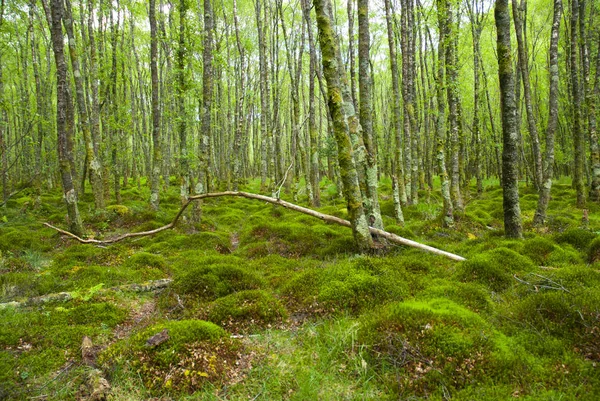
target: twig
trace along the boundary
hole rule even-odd
[[[275,192],[274,197],[278,199],[280,199],[280,193],[283,186],[287,178],[287,176],[290,170],[293,165],[294,161],[292,160],[287,170],[286,171],[282,180],[277,191]]]

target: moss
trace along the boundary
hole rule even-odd
[[[18,229],[9,228],[1,230],[4,231],[0,235],[0,251],[5,252],[14,252],[21,251],[25,249],[36,249],[37,244],[32,235],[24,235],[22,231]]]
[[[525,241],[523,248],[523,253],[531,259],[538,265],[542,265],[546,263],[549,257],[558,247],[550,240],[546,238],[540,237],[536,237]]]
[[[281,292],[288,300],[291,306],[309,311],[313,313],[327,313],[345,311],[357,312],[383,303],[388,300],[396,300],[401,299],[409,293],[406,283],[396,277],[392,279],[392,275],[367,259],[360,258],[355,261],[334,264],[325,268],[316,268],[308,269],[297,274],[282,287]]]
[[[492,306],[492,302],[487,290],[481,285],[474,283],[461,283],[451,282],[444,280],[437,280],[429,284],[431,285],[422,292],[418,294],[419,299],[425,299],[446,298],[477,313],[485,312],[490,310]]]
[[[205,319],[237,332],[247,332],[262,328],[266,328],[276,324],[280,324],[287,319],[287,313],[281,302],[269,293],[263,290],[248,290],[235,293],[218,299],[211,303],[201,312],[201,316]]]
[[[194,392],[206,385],[219,385],[224,383],[236,365],[236,361],[241,350],[240,344],[235,340],[229,339],[226,331],[212,323],[199,320],[184,320],[161,323],[145,329],[129,338],[118,342],[112,345],[100,355],[99,362],[106,368],[132,369],[142,378],[144,385],[154,393],[169,392]],[[166,330],[168,337],[165,341],[155,346],[146,346],[148,339],[162,332]]]
[[[589,263],[596,263],[600,262],[600,238],[596,238],[590,243],[588,251],[588,259]]]
[[[176,276],[172,287],[175,292],[204,300],[214,300],[232,293],[245,290],[258,289],[264,285],[264,281],[259,277],[253,273],[239,267],[227,264],[217,264],[210,266],[204,266],[192,268],[180,275]]]
[[[393,371],[395,379],[390,384],[399,393],[409,390],[419,395],[426,395],[434,392],[442,386],[449,388],[462,388],[474,380],[485,377],[486,362],[494,348],[493,331],[480,316],[450,301],[441,299],[435,299],[424,302],[415,301],[394,303],[364,318],[359,334],[359,341],[369,347],[373,356],[371,362],[381,366],[396,367]]]
[[[477,281],[486,285],[494,291],[502,291],[509,287],[514,281],[512,274],[516,272],[525,272],[534,270],[534,265],[530,259],[506,248],[501,247],[475,256],[462,263],[457,267],[457,278],[462,281]]]
[[[128,216],[132,214],[132,212],[127,206],[123,205],[110,205],[106,207],[107,211],[115,214],[121,217],[123,217]]]
[[[164,270],[167,266],[166,260],[162,256],[146,252],[138,252],[131,256],[126,260],[125,265],[136,269],[151,268],[155,268],[160,270]]]
[[[597,236],[596,234],[585,229],[575,228],[576,229],[571,229],[557,235],[555,238],[558,243],[566,243],[571,245],[578,250],[583,251],[587,249],[590,244]]]

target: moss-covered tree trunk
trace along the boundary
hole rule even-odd
[[[454,16],[458,9],[453,3],[454,0],[437,0],[438,8],[441,8],[444,15],[443,22],[445,26],[446,33],[444,46],[445,52],[446,85],[448,108],[448,116],[450,147],[450,173],[451,177],[450,186],[450,191],[454,209],[458,211],[463,211],[464,207],[460,185],[460,139],[461,135],[460,124],[458,78],[457,41],[455,40],[458,36],[458,18]]]
[[[266,41],[265,36],[266,24],[263,28],[263,14],[260,12],[263,7],[260,0],[256,0],[255,5],[257,31],[258,35],[259,64],[260,82],[260,148],[260,170],[261,186],[260,191],[264,192],[266,188],[269,168],[268,156],[269,124],[269,114],[268,99],[269,95],[268,88],[268,62],[266,54]]]
[[[52,0],[47,18],[50,26],[52,44],[53,48],[56,65],[57,93],[57,118],[56,122],[57,130],[57,139],[59,166],[63,189],[63,194],[67,209],[69,224],[69,230],[76,235],[81,235],[83,232],[83,225],[78,209],[77,198],[72,171],[71,154],[72,148],[68,145],[73,135],[73,122],[68,120],[67,109],[67,105],[71,102],[69,88],[69,84],[67,78],[67,67],[64,55],[64,38],[62,29],[63,9],[63,4],[62,0]]]
[[[596,108],[598,99],[600,99],[600,50],[597,51],[596,66],[596,72],[593,89],[592,91],[590,84],[588,87],[588,92],[586,96],[586,99],[588,106],[591,154],[592,174],[590,193],[590,199],[596,202],[600,202],[600,145],[597,130]],[[600,34],[599,32],[597,43],[600,43]]]
[[[354,160],[353,151],[349,133],[349,128],[344,111],[344,102],[340,80],[341,75],[345,73],[343,66],[339,64],[337,55],[339,51],[339,45],[333,30],[330,14],[330,0],[314,0],[322,56],[323,72],[327,82],[328,94],[328,105],[333,122],[333,128],[338,150],[338,159],[343,186],[343,190],[347,203],[348,211],[356,244],[361,249],[366,250],[372,246],[372,240],[363,208],[356,166]]]
[[[205,193],[210,191],[210,180],[211,150],[212,130],[211,117],[213,86],[213,70],[212,66],[213,50],[213,39],[212,35],[213,27],[213,16],[211,0],[204,0],[204,11],[203,15],[204,23],[203,56],[203,65],[202,84],[203,86],[200,116],[201,120],[201,127],[199,135],[199,151],[198,158],[199,162],[198,171],[198,181],[196,184],[194,192],[197,194]]]
[[[392,164],[393,174],[393,181],[397,185],[393,185],[394,213],[396,221],[402,224],[404,223],[404,219],[401,207],[402,204],[406,204],[407,200],[404,179],[404,173],[402,149],[402,137],[399,81],[395,39],[393,26],[391,6],[390,0],[385,0],[386,24],[387,30],[389,54],[393,93],[393,114],[392,118],[393,122],[394,142],[394,156]]]
[[[93,194],[95,208],[99,210],[104,209],[104,193],[100,165],[97,159],[94,149],[90,126],[88,117],[87,104],[85,100],[84,85],[82,74],[79,63],[79,56],[77,52],[73,26],[71,6],[70,0],[65,0],[64,19],[64,25],[66,29],[68,40],[68,45],[76,92],[76,101],[80,124],[84,139],[86,167],[89,173]]]
[[[309,154],[310,172],[310,182],[312,187],[313,201],[313,205],[318,208],[321,204],[320,187],[319,188],[320,177],[319,148],[318,150],[319,132],[316,125],[315,88],[315,81],[317,58],[313,34],[313,29],[310,16],[311,7],[310,0],[302,0],[303,15],[306,25],[309,49],[309,92],[308,96],[309,112],[309,134],[310,150]]]
[[[156,13],[155,0],[150,0],[149,7],[149,19],[151,35],[150,63],[151,75],[152,132],[153,151],[152,154],[152,168],[150,180],[151,182],[151,195],[150,199],[151,207],[156,210],[159,208],[159,182],[162,160],[160,126],[161,117],[159,103],[159,88],[157,60],[158,56],[157,51],[157,36]]]
[[[572,102],[572,131],[574,151],[573,182],[577,195],[577,207],[585,207],[586,198],[584,190],[584,160],[585,156],[584,145],[585,141],[583,136],[582,127],[582,113],[581,88],[578,59],[579,47],[579,34],[578,30],[579,14],[579,4],[578,0],[571,0],[570,21],[570,40],[569,55],[570,59],[569,68],[571,82],[570,83]]]
[[[365,205],[365,212],[369,225],[383,230],[383,226],[378,197],[378,189],[377,156],[373,136],[373,118],[371,86],[370,61],[369,52],[370,41],[369,22],[369,7],[368,0],[358,0],[358,27],[359,31],[358,44],[359,78],[360,123],[362,127],[362,135],[366,153],[366,172],[365,177],[366,181],[365,186],[366,190]]]
[[[190,190],[190,172],[188,154],[187,122],[186,97],[187,90],[186,67],[187,50],[186,31],[186,15],[188,8],[187,0],[180,0],[178,5],[179,17],[179,31],[178,46],[176,56],[176,72],[177,76],[176,89],[176,100],[178,113],[177,120],[177,126],[179,137],[179,153],[180,197],[182,204],[186,202],[189,196]]]
[[[443,222],[444,226],[449,227],[454,225],[454,210],[450,192],[450,182],[446,166],[445,142],[446,132],[446,99],[444,91],[445,79],[445,58],[448,33],[446,19],[446,13],[442,3],[438,1],[437,11],[438,15],[439,40],[438,45],[438,58],[436,88],[437,105],[436,130],[436,158],[441,187],[441,191],[443,202]]]
[[[548,121],[546,131],[546,145],[544,163],[543,177],[539,192],[539,196],[536,210],[533,221],[534,225],[539,226],[544,224],[546,217],[546,213],[550,197],[554,167],[554,148],[555,136],[558,120],[558,102],[559,78],[558,49],[560,29],[560,23],[562,11],[562,0],[554,0],[554,7],[549,52],[549,78]]]
[[[540,190],[543,178],[542,165],[542,156],[536,118],[533,108],[529,70],[529,65],[527,43],[525,33],[525,25],[527,5],[526,0],[522,0],[520,5],[517,4],[517,0],[512,0],[512,9],[518,49],[518,61],[520,68],[526,113],[527,124],[531,142],[533,157],[533,179],[536,189]]]
[[[494,13],[497,32],[497,46],[499,69],[499,77],[501,96],[501,108],[503,135],[502,170],[503,203],[505,236],[515,238],[522,238],[522,229],[518,185],[518,151],[517,116],[515,96],[515,79],[511,51],[510,24],[510,16],[508,4],[508,0],[496,0]]]

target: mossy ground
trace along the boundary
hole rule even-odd
[[[358,255],[349,230],[280,208],[240,198],[211,199],[202,203],[202,221],[192,224],[188,218],[173,230],[103,248],[78,244],[41,225],[43,221],[65,227],[65,212],[59,192],[49,192],[38,205],[25,189],[0,212],[0,302],[11,302],[58,292],[70,292],[73,300],[0,310],[0,399],[75,400],[86,377],[80,349],[83,336],[89,336],[98,348],[98,363],[112,385],[112,400],[143,400],[153,397],[189,400],[358,400],[415,399],[496,400],[520,398],[530,400],[600,400],[600,205],[589,204],[589,224],[584,228],[570,183],[561,180],[554,184],[546,228],[531,227],[536,198],[534,190],[521,188],[525,233],[524,241],[505,240],[502,229],[502,193],[496,182],[489,182],[479,198],[472,187],[465,213],[458,216],[454,229],[441,228],[439,193],[431,193],[431,202],[405,207],[406,226],[400,227],[394,221],[389,179],[381,181],[383,220],[388,231],[465,256],[469,260],[459,263],[411,249],[392,245],[374,255]],[[172,184],[158,213],[148,209],[149,188],[133,186],[122,190],[123,205],[112,205],[103,213],[94,213],[91,194],[85,193],[80,205],[89,235],[104,239],[123,232],[148,230],[168,223],[179,208],[178,187]],[[160,293],[139,293],[106,289],[170,277],[174,282]],[[346,218],[343,200],[336,198],[337,190],[325,180],[322,212]],[[146,347],[146,340],[166,328],[170,339],[155,347]],[[244,189],[257,193],[259,183],[253,180]]]

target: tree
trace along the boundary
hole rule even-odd
[[[74,185],[72,155],[72,148],[69,144],[73,136],[73,121],[68,114],[68,110],[71,99],[67,77],[67,67],[64,55],[64,40],[62,23],[64,13],[62,0],[52,0],[49,8],[45,6],[46,15],[50,28],[52,44],[56,66],[57,93],[56,91],[57,111],[56,125],[57,131],[57,140],[59,167],[63,190],[63,196],[67,207],[69,230],[76,235],[81,235],[84,230],[77,203],[78,200]]]
[[[337,145],[339,166],[343,185],[343,189],[355,241],[359,249],[369,249],[372,245],[372,240],[363,208],[357,173],[350,136],[348,123],[343,108],[344,102],[340,80],[340,76],[346,72],[338,59],[339,45],[332,26],[330,14],[330,0],[314,0],[322,57],[323,71],[327,84],[328,107],[333,121],[333,129]]]
[[[519,199],[517,162],[518,158],[517,129],[515,91],[515,80],[512,63],[510,29],[510,16],[508,6],[508,0],[496,0],[494,13],[497,32],[498,67],[501,98],[502,132],[503,145],[502,160],[502,178],[505,236],[515,238],[522,238],[522,226]]]
[[[150,202],[153,209],[157,210],[159,206],[159,187],[160,171],[162,160],[160,130],[161,119],[159,101],[159,92],[158,71],[157,60],[158,56],[157,51],[157,29],[155,0],[150,0],[149,5],[149,19],[151,35],[150,63],[151,75],[152,132],[152,142],[153,146],[152,159],[151,186],[151,195]]]
[[[383,229],[383,224],[379,205],[378,192],[377,156],[373,137],[372,104],[369,47],[370,45],[369,20],[369,13],[368,0],[358,0],[358,24],[359,30],[358,47],[359,69],[359,90],[360,112],[360,123],[362,127],[362,134],[366,152],[366,172],[365,177],[366,181],[365,186],[365,212],[369,225],[376,228]]]
[[[543,178],[540,187],[537,208],[534,217],[534,225],[542,225],[546,218],[546,213],[550,197],[554,167],[554,146],[555,136],[558,120],[558,101],[559,79],[558,49],[562,8],[562,0],[554,0],[553,22],[552,25],[549,52],[549,76],[548,121],[546,131],[546,145],[543,172]]]

